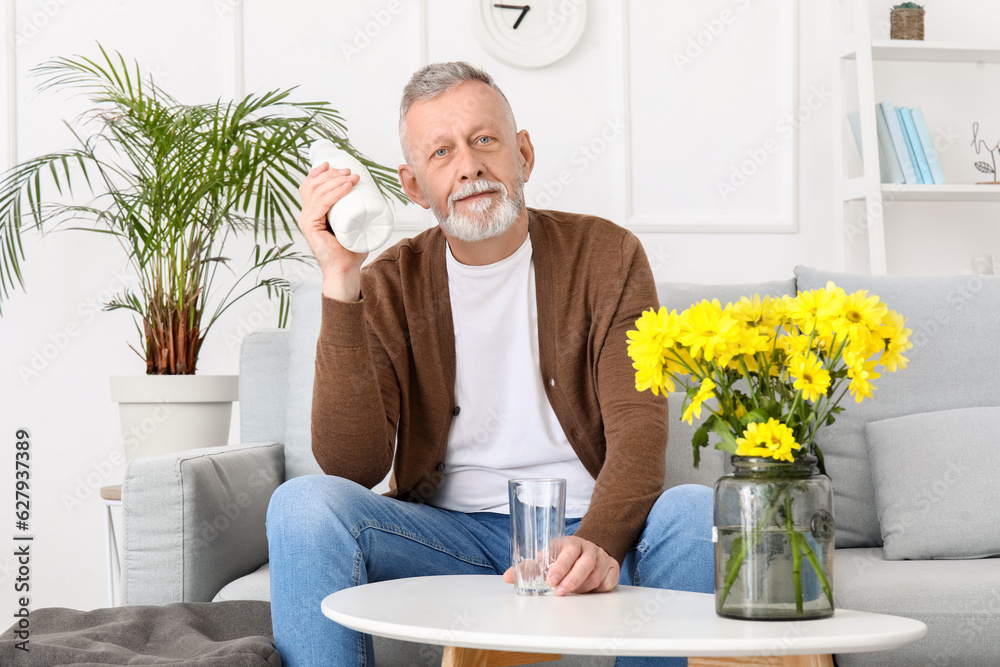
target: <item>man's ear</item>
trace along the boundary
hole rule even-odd
[[[523,169],[523,178],[524,182],[528,182],[534,163],[534,150],[528,131],[522,129],[517,134],[517,141],[519,157],[522,161]]]
[[[411,201],[425,209],[429,209],[430,205],[424,198],[417,182],[415,174],[411,166],[405,163],[398,166],[398,173],[399,179],[405,193]]]

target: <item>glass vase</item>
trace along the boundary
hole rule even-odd
[[[831,481],[827,476],[817,472],[815,457],[806,457],[793,463],[766,458],[732,456],[733,471],[720,479],[715,486],[714,522],[716,611],[718,615],[736,619],[776,620],[824,618],[833,615],[833,559],[835,530]]]

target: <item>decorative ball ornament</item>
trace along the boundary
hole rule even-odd
[[[586,22],[586,0],[531,0],[529,4],[502,3],[491,0],[475,0],[468,3],[469,19],[478,42],[489,55],[502,63],[515,67],[528,69],[544,67],[557,61],[567,55],[581,39]]]

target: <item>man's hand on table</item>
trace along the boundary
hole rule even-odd
[[[606,592],[612,590],[619,581],[620,567],[617,561],[611,557],[599,546],[587,540],[574,536],[568,536],[561,539],[559,555],[556,561],[549,569],[548,582],[556,587],[556,595],[565,595],[571,593]],[[515,583],[512,566],[503,575],[504,582]]]

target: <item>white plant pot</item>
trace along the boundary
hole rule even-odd
[[[239,399],[238,375],[133,375],[111,377],[111,399],[119,404],[123,444],[126,461],[145,456],[152,456],[201,447],[223,446],[228,444],[233,402]]]

